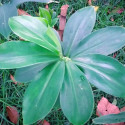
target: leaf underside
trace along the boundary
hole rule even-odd
[[[25,83],[30,82],[34,79],[37,74],[45,67],[49,64],[47,63],[42,64],[44,63],[40,64],[38,64],[26,67],[22,68],[20,68],[16,69],[16,71],[14,77],[17,82]]]

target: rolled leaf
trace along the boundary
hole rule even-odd
[[[35,77],[42,69],[48,65],[49,64],[38,64],[34,65],[22,68],[17,69],[15,73],[14,77],[17,82],[26,83],[27,82],[31,82]]]
[[[77,46],[81,40],[91,33],[91,31],[92,31],[95,24],[96,17],[96,13],[93,6],[89,6],[89,7],[84,8],[77,11],[70,17],[66,25],[64,32],[63,41],[64,39],[63,43],[64,41],[63,45],[64,53],[65,56],[70,55],[72,55],[72,51],[74,54],[75,50],[75,46]]]
[[[71,62],[67,62],[66,65],[66,69],[65,73],[64,82],[61,90],[60,97],[60,101],[61,107],[63,111],[64,114],[72,124],[77,125],[82,125],[86,123],[89,119],[92,114],[94,102],[93,101],[93,96],[91,88],[88,82],[83,73],[79,70],[77,66],[76,66]]]
[[[122,112],[118,114],[112,114],[103,116],[93,119],[93,123],[96,124],[100,124],[98,125],[103,124],[107,124],[118,123],[125,122],[125,112]]]
[[[39,16],[46,19],[48,22],[50,26],[51,23],[51,16],[48,10],[44,8],[39,7]]]
[[[51,52],[41,47],[36,44],[24,41],[10,41],[12,42],[7,42],[0,45],[0,69],[8,69],[19,68],[29,66],[36,64],[43,63],[47,63],[51,62],[56,61],[60,58],[56,56]]]
[[[63,82],[64,76],[65,67],[65,63],[60,61],[55,64],[52,64],[43,69],[35,78],[30,84],[24,96],[23,105],[23,123],[26,124],[31,124],[37,121],[42,119],[49,113],[56,102],[57,99]]]
[[[113,53],[114,52],[115,52],[125,46],[125,28],[117,26],[111,26],[113,27],[109,27],[98,30],[94,32],[81,41],[78,46],[77,45],[75,52],[71,55],[74,56],[82,56],[86,54],[99,54],[108,55]]]
[[[119,97],[125,97],[125,67],[120,63],[116,60],[110,57],[98,54],[90,54],[88,55],[84,55],[84,57],[78,57],[73,59],[77,65],[81,66],[83,68],[84,72],[85,75],[91,84],[92,84],[101,90],[109,94]]]
[[[59,52],[58,53],[58,48],[55,42],[56,41],[51,40],[51,39],[46,33],[47,31],[47,33],[51,31],[49,27],[49,29],[39,20],[33,17],[29,16],[20,16],[16,17],[10,18],[9,23],[10,27],[14,33],[21,37],[22,38],[26,40],[37,44],[53,52],[58,54]],[[56,36],[57,35],[53,36],[56,37]]]

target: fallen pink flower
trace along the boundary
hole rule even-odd
[[[118,9],[117,12],[117,13],[121,14],[124,10],[124,8],[120,8],[122,9]]]
[[[97,106],[96,115],[99,116],[107,115],[112,114],[117,114],[121,112],[121,111],[125,111],[125,106],[123,109],[119,110],[119,108],[115,105],[111,104],[106,98],[102,97],[102,98],[99,102]],[[124,125],[124,123],[115,123],[113,124],[104,124],[107,125]]]

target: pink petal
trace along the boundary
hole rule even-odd
[[[122,9],[118,9],[117,12],[117,13],[121,14],[124,10],[124,8],[120,8]]]

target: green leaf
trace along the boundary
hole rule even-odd
[[[60,101],[61,107],[63,111],[63,112],[70,122],[74,124],[75,125],[81,125],[87,122],[92,114],[94,102],[93,101],[93,96],[91,88],[83,73],[79,70],[77,66],[76,66],[71,62],[67,62],[66,65],[66,69],[64,78],[64,82],[61,90],[60,97]]]
[[[51,27],[52,27],[57,23],[58,19],[59,18],[54,18],[53,20],[52,18]]]
[[[42,22],[45,26],[48,26],[48,21],[44,18],[38,17],[34,17],[36,18]]]
[[[63,41],[64,39],[63,43],[64,55],[67,56],[72,55],[72,51],[74,54],[75,49],[73,48],[78,45],[81,40],[91,33],[92,30],[94,26],[96,18],[96,13],[93,6],[89,6],[89,7],[84,8],[77,11],[70,17],[66,25],[64,32]]]
[[[52,0],[12,0],[7,4],[3,4],[5,5],[0,6],[0,32],[4,37],[8,39],[9,35],[11,31],[10,27],[9,29],[8,21],[10,17],[17,16],[17,11],[16,6],[23,3],[24,2],[31,2],[29,1],[36,2],[40,2],[45,3],[52,2]]]
[[[31,82],[35,77],[42,69],[48,65],[49,64],[37,64],[35,65],[34,65],[22,68],[17,69],[14,76],[15,80],[19,82],[24,83]]]
[[[33,42],[53,52],[58,54],[59,53],[58,50],[57,46],[54,41],[52,41],[46,33],[48,31],[49,33],[50,29],[49,29],[39,20],[33,17],[29,16],[17,16],[19,17],[14,17],[9,20],[9,24],[13,32],[22,38],[28,41]]]
[[[23,105],[23,119],[24,124],[31,124],[35,122],[44,118],[51,110],[56,102],[57,99],[63,82],[64,76],[65,67],[65,63],[60,61],[55,64],[50,65],[43,69],[36,77],[29,86],[24,96]]]
[[[103,124],[107,124],[118,123],[125,122],[125,112],[122,112],[118,114],[112,114],[103,116],[93,119],[94,124],[100,124],[98,125]]]
[[[6,4],[1,6],[0,7],[0,32],[4,37],[8,39],[9,35],[11,31],[10,27],[9,29],[8,21],[10,17],[17,15],[17,11],[16,7],[12,4]]]
[[[77,65],[81,66],[83,68],[85,75],[91,84],[92,84],[101,90],[109,94],[120,97],[125,97],[125,67],[120,63],[116,60],[110,57],[102,55],[96,54],[90,54],[88,55],[84,55],[84,57],[77,57],[73,59]]]
[[[125,47],[125,28],[117,26],[111,26],[113,27],[109,27],[98,30],[94,32],[90,35],[86,37],[86,38],[82,40],[76,48],[78,48],[73,54],[72,56],[82,56],[86,54],[100,54],[107,55],[111,54],[116,51],[123,47],[124,45]]]
[[[50,26],[51,23],[51,16],[48,10],[44,8],[39,7],[39,16],[45,18],[48,22]]]
[[[24,41],[10,41],[12,42],[7,42],[0,45],[0,69],[8,69],[19,68],[28,66],[40,63],[47,63],[55,61],[57,61],[59,58],[49,51],[41,47],[36,44]]]
[[[59,40],[57,32],[52,28],[49,26],[48,25],[48,29],[45,36],[49,36],[47,37],[49,42],[50,41],[51,41],[55,43],[57,47],[61,54],[62,54],[62,49],[60,44],[60,40]]]

